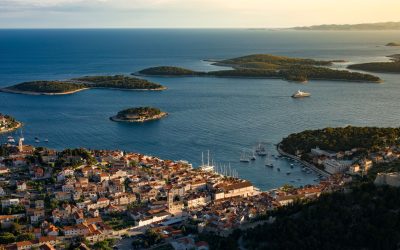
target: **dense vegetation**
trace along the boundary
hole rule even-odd
[[[121,111],[117,113],[117,118],[122,119],[141,118],[150,118],[161,114],[161,110],[157,108],[149,107],[138,107],[134,108],[129,108]]]
[[[259,226],[244,233],[244,239],[247,249],[398,249],[400,242],[400,189],[389,187],[376,187],[370,183],[352,187],[352,191],[347,193],[339,192],[323,195],[316,201],[309,203],[297,203],[286,208],[282,208],[274,223]]]
[[[147,75],[155,75],[164,76],[162,75],[171,76],[194,76],[204,74],[203,72],[199,72],[179,67],[167,66],[158,66],[160,67],[155,67],[149,68],[139,71],[140,74]]]
[[[31,82],[26,82],[22,83],[6,88],[7,89],[17,91],[29,92],[42,93],[62,93],[74,91],[87,87],[83,84],[78,84],[69,82],[57,81],[33,81]]]
[[[89,76],[78,78],[73,80],[79,81],[85,83],[87,87],[91,88],[95,87],[96,88],[107,88],[130,89],[160,89],[164,88],[162,85],[148,81],[147,80],[133,77],[129,77],[121,75],[117,75],[113,76]]]
[[[328,66],[332,64],[331,61],[319,61],[311,59],[295,58],[288,57],[282,56],[278,56],[267,54],[255,54],[253,55],[249,55],[241,57],[230,59],[220,61],[215,64],[220,65],[226,65],[239,67],[244,64],[253,63],[266,63],[270,65],[311,65]]]
[[[10,227],[2,229],[0,229],[0,244],[7,244],[19,241],[33,240],[34,239],[34,235],[30,233],[25,233],[22,226],[20,224],[16,223],[11,223]]]
[[[308,79],[312,80],[313,79],[340,80],[349,81],[355,81],[376,82],[381,82],[382,80],[378,77],[372,75],[353,72],[342,70],[335,70],[328,68],[321,67],[303,66],[291,66],[289,69],[281,71],[281,74],[284,79],[298,81],[303,81]]]
[[[349,69],[360,70],[368,71],[373,72],[392,73],[400,73],[400,61],[395,61],[391,62],[376,62],[368,63],[356,64],[348,66]]]
[[[341,151],[350,150],[353,148],[362,148],[373,151],[382,147],[395,145],[399,143],[400,129],[398,128],[388,128],[366,127],[357,127],[350,126],[342,128],[328,128],[317,130],[308,130],[298,133],[292,134],[282,140],[281,147],[286,152],[293,154],[298,150],[309,153],[312,148],[319,147],[324,150]]]
[[[400,30],[400,22],[381,22],[379,23],[373,23],[355,24],[351,24],[337,25],[333,24],[325,25],[320,25],[301,27],[296,27],[292,29],[299,30]]]
[[[86,163],[89,164],[95,164],[96,160],[89,151],[83,148],[78,148],[74,149],[66,149],[61,152],[58,153],[58,157],[56,162],[55,163],[55,167],[59,169],[61,169],[66,166],[70,166],[77,167],[81,165]]]
[[[199,72],[177,67],[168,67],[166,66],[150,68],[139,71],[140,74],[148,75],[171,76],[203,76],[226,77],[248,77],[271,78],[281,78],[286,80],[303,82],[312,79],[339,80],[350,81],[381,82],[380,78],[372,75],[340,70],[336,70],[325,67],[331,65],[333,61],[319,61],[311,59],[294,58],[264,54],[258,54],[224,60],[215,63],[215,65],[224,66],[230,66],[234,70],[225,70],[205,72]]]
[[[256,69],[236,69],[234,70],[224,70],[208,72],[209,77],[210,76],[223,77],[250,77],[269,78],[280,78],[280,73],[277,71],[266,70]]]
[[[90,76],[74,79],[71,81],[38,81],[26,82],[9,87],[5,88],[5,90],[17,91],[24,92],[29,92],[46,94],[57,93],[55,94],[65,93],[82,89],[87,88],[108,88],[140,90],[154,90],[165,89],[162,85],[145,80],[133,77],[129,77],[120,75],[116,75],[114,76]]]

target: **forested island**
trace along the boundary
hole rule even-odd
[[[39,95],[56,95],[71,94],[88,88],[83,84],[75,83],[64,81],[32,81],[30,82],[26,82],[22,83],[12,86],[1,89],[1,91],[6,92],[26,94]]]
[[[350,65],[348,67],[349,69],[358,70],[381,73],[400,73],[400,61],[394,61],[390,62],[377,62],[365,63]]]
[[[400,46],[400,42],[389,42],[391,43],[387,43],[386,46],[397,47],[395,46]]]
[[[367,151],[374,151],[383,148],[387,146],[400,145],[400,128],[359,127],[346,126],[348,127],[331,128],[327,128],[316,130],[308,130],[298,133],[292,134],[282,140],[280,147],[286,152],[295,155],[296,151],[309,152],[313,148],[318,147],[324,150],[328,150],[336,152],[350,150],[354,148],[361,148]]]
[[[140,90],[164,90],[167,88],[157,83],[151,82],[147,80],[134,77],[130,77],[122,75],[117,75],[113,76],[87,76],[79,78],[71,79],[77,82],[83,84],[89,88],[112,88],[119,89]]]
[[[266,54],[257,54],[247,56],[218,61],[213,65],[233,67],[233,70],[225,70],[205,72],[200,72],[178,67],[164,66],[149,68],[137,72],[141,75],[160,76],[199,76],[222,77],[234,77],[257,78],[277,78],[292,81],[304,82],[310,80],[331,80],[346,81],[369,82],[379,83],[383,81],[379,77],[367,74],[342,70],[336,70],[326,67],[332,65],[334,61],[323,61],[310,59],[283,57],[285,56],[277,56]]]
[[[400,54],[396,54],[388,56],[391,60],[390,62],[374,62],[357,64],[349,65],[348,68],[350,69],[367,71],[371,72],[386,73],[400,73]]]
[[[167,89],[162,85],[138,78],[119,75],[113,76],[89,76],[63,81],[37,81],[25,82],[1,89],[0,91],[14,93],[38,95],[59,95],[72,94],[86,89],[97,88],[119,89],[128,90],[162,90]]]
[[[22,125],[22,123],[18,121],[14,118],[8,115],[5,115],[0,113],[0,133],[5,133],[13,131],[21,127]]]
[[[157,120],[167,116],[167,113],[160,110],[160,109],[152,107],[136,107],[134,108],[130,108],[120,111],[117,115],[110,117],[110,120],[118,122],[144,122],[148,121]]]
[[[319,25],[300,27],[295,27],[291,29],[297,30],[312,31],[347,31],[368,30],[400,30],[400,22],[381,22],[379,23],[373,23],[351,24],[339,24],[341,25],[335,24],[331,24]]]

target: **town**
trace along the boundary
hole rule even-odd
[[[244,229],[260,223],[269,223],[273,218],[261,219],[267,212],[302,199],[315,199],[322,193],[340,189],[346,181],[352,180],[341,174],[336,174],[324,179],[318,184],[297,188],[287,185],[279,189],[261,192],[249,181],[216,173],[207,165],[200,168],[193,168],[187,161],[177,161],[163,160],[156,157],[116,150],[112,151],[77,149],[68,149],[60,152],[50,149],[25,145],[21,137],[16,145],[9,144],[2,146],[0,190],[2,215],[0,215],[1,228],[0,241],[6,249],[67,249],[73,246],[78,246],[82,249],[92,248],[108,242],[130,237],[137,248],[144,248],[156,245],[167,245],[175,249],[208,249],[210,244],[195,237],[199,233],[211,233],[221,236],[228,236],[236,229]]]

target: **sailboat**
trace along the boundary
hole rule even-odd
[[[270,158],[268,154],[266,161],[265,159],[265,166],[273,168],[274,167],[270,160]]]
[[[256,158],[254,150],[252,152],[252,156],[250,156],[250,160],[252,161],[256,160]]]
[[[256,153],[260,156],[266,156],[267,154],[267,153],[264,146],[260,143],[259,144],[256,149]]]
[[[246,163],[250,162],[250,159],[247,155],[245,151],[243,151],[240,158],[240,162],[246,162]]]

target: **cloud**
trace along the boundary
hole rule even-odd
[[[114,27],[280,27],[297,26],[327,23],[349,23],[397,20],[400,7],[400,0],[266,0],[0,0],[0,27]]]
[[[182,2],[179,0],[155,0],[151,1],[137,0],[0,0],[0,9],[4,10],[17,11],[25,10],[37,11],[56,10],[61,11],[64,9],[69,10],[67,9],[74,8],[91,9],[95,10],[100,8],[121,9],[135,9],[152,8],[159,7],[163,5],[167,5],[176,2]]]

